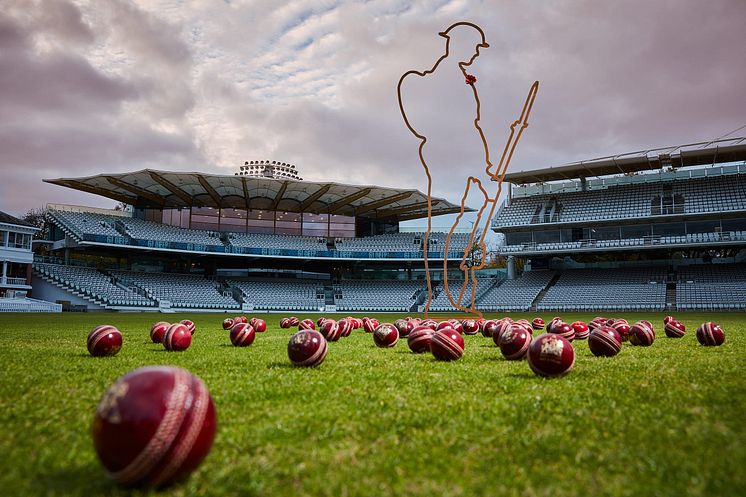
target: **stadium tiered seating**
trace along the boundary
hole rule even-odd
[[[424,232],[414,232],[410,233],[396,233],[349,239],[336,239],[336,250],[343,256],[351,256],[355,253],[368,252],[383,257],[401,257],[418,258],[422,257],[422,246],[424,239]],[[460,257],[468,241],[469,233],[453,233],[449,248],[449,257]],[[437,232],[432,232],[429,237],[430,254],[442,257],[444,252],[447,233]]]
[[[115,221],[120,218],[96,213],[66,211],[49,209],[49,219],[69,235],[78,240],[88,239],[92,239],[97,236],[102,237],[107,237],[106,242],[111,243],[128,244],[127,237],[118,232],[115,228]]]
[[[479,309],[493,311],[526,311],[530,309],[533,302],[541,291],[546,287],[553,277],[555,273],[552,271],[539,270],[524,272],[519,278],[512,280],[506,280],[502,284],[491,289],[483,295],[478,304]]]
[[[137,272],[127,271],[111,271],[111,273],[121,280],[144,290],[148,296],[157,301],[169,301],[174,308],[219,309],[234,309],[240,306],[231,296],[225,295],[219,291],[217,283],[199,276],[182,274]]]
[[[682,310],[691,309],[717,310],[726,309],[746,309],[746,264],[710,264],[712,265],[683,267],[679,269],[676,299],[677,308]]]
[[[196,245],[195,250],[203,249],[208,246],[223,246],[218,233],[202,230],[197,230],[185,229],[160,223],[156,223],[128,217],[120,219],[125,226],[126,232],[134,239],[154,242],[148,246],[168,248],[170,243],[174,243],[191,244]]]
[[[585,221],[639,218],[652,215],[651,202],[655,196],[659,196],[663,187],[671,186],[670,195],[682,195],[684,202],[682,213],[691,214],[713,212],[746,211],[746,175],[733,175],[690,179],[681,179],[667,182],[609,186],[605,189],[532,196],[515,198],[501,207],[493,222],[494,227],[520,226],[541,223],[535,215],[542,205],[555,198],[560,206],[558,221],[565,222],[581,222]]]
[[[437,295],[433,300],[430,306],[430,310],[436,312],[444,312],[455,311],[456,309],[451,303],[445,290],[443,283],[439,283],[436,288]],[[491,278],[480,278],[477,280],[476,301],[476,305],[478,309],[482,308],[480,303],[480,296],[491,286],[495,284],[495,279]],[[458,303],[458,297],[461,291],[463,284],[463,280],[449,280],[448,285],[450,294],[454,302]],[[468,308],[471,306],[471,298],[472,284],[470,280],[467,284],[461,300],[461,307]]]
[[[414,305],[416,292],[427,285],[422,281],[401,281],[397,280],[377,281],[361,281],[349,280],[335,284],[334,289],[337,296],[335,301],[338,311],[407,311]]]
[[[154,301],[138,294],[130,289],[119,286],[113,282],[111,277],[104,274],[93,268],[85,267],[60,265],[44,263],[35,263],[34,268],[38,274],[46,279],[57,283],[64,288],[89,297],[101,305],[136,307],[150,307],[155,305]]]
[[[237,247],[272,249],[284,249],[304,251],[327,251],[326,239],[322,238],[303,236],[296,236],[273,234],[245,233],[230,233],[229,238],[230,244]]]
[[[282,310],[317,311],[324,308],[325,302],[323,292],[318,292],[320,286],[323,291],[323,284],[312,280],[291,280],[271,279],[267,280],[229,281],[229,284],[238,288],[243,292],[245,302],[251,304],[256,310]]]
[[[612,270],[596,269],[588,269],[568,270],[563,273],[554,286],[550,287],[537,307],[538,310],[664,310],[666,303],[666,289],[665,280],[666,270],[661,268],[625,268]]]

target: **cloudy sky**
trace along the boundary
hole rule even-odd
[[[244,160],[268,159],[295,163],[304,178],[425,189],[425,178],[417,159],[417,141],[407,132],[397,107],[396,83],[405,70],[428,68],[444,49],[444,39],[436,34],[455,21],[468,20],[483,26],[490,45],[472,66],[483,105],[483,124],[492,148],[500,151],[510,122],[515,118],[533,80],[542,82],[530,123],[510,170],[525,170],[610,154],[716,138],[746,123],[744,26],[746,22],[746,3],[742,0],[641,0],[473,1],[327,0],[282,2],[274,0],[0,0],[0,210],[19,214],[50,201],[112,207],[113,201],[42,183],[40,179],[152,168],[232,174]],[[466,87],[452,64],[443,68],[444,83],[406,89],[417,120],[433,134],[433,164],[440,177],[434,193],[458,202],[473,145],[474,130],[460,121]]]

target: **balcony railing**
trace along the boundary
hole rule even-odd
[[[27,284],[27,283],[25,278],[9,277],[0,277],[0,284],[6,286],[31,286]]]

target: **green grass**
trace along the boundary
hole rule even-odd
[[[594,358],[584,342],[575,342],[577,360],[573,372],[561,379],[536,378],[525,362],[505,362],[489,338],[467,336],[465,356],[455,363],[438,363],[429,355],[412,355],[403,340],[393,349],[376,349],[370,335],[358,330],[351,337],[332,344],[325,362],[317,369],[290,368],[285,349],[292,331],[278,329],[278,316],[268,316],[269,328],[248,349],[233,348],[221,326],[222,315],[189,315],[199,326],[192,347],[184,353],[168,353],[148,340],[149,324],[161,318],[176,320],[188,315],[118,314],[0,315],[0,492],[3,496],[68,495],[139,495],[108,482],[92,448],[90,425],[99,398],[115,379],[134,368],[152,364],[174,364],[191,370],[207,383],[216,404],[219,425],[213,450],[187,482],[158,493],[163,496],[243,495],[501,496],[627,495],[631,496],[746,495],[746,321],[744,314],[679,314],[688,329],[684,339],[667,339],[662,332],[662,314],[627,315],[628,320],[649,318],[658,328],[657,341],[649,348],[626,346],[616,358]],[[89,358],[84,344],[89,329],[107,321],[124,331],[125,345],[116,358]],[[705,320],[717,320],[726,330],[726,344],[717,348],[701,347],[693,332]],[[592,318],[586,314],[565,314],[566,321]]]

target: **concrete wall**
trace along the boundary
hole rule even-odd
[[[106,310],[103,306],[91,302],[72,294],[34,274],[32,280],[33,294],[35,298],[52,302],[65,301],[75,305],[85,305],[90,310]]]

